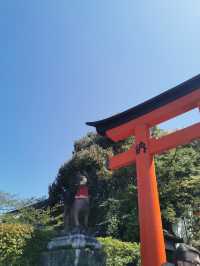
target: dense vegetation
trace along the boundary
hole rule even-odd
[[[114,143],[105,138],[90,132],[88,135],[75,142],[73,154],[72,158],[59,169],[58,174],[54,182],[49,189],[49,193],[51,204],[62,203],[65,198],[65,194],[73,190],[76,181],[75,177],[78,169],[87,172],[89,179],[89,183],[91,198],[91,205],[90,226],[94,228],[101,236],[111,236],[126,241],[139,241],[138,213],[137,198],[137,188],[135,168],[134,166],[124,168],[117,171],[111,172],[107,170],[106,164],[108,156],[124,151],[130,148],[135,139],[130,138],[119,143]],[[199,194],[200,188],[200,141],[195,141],[187,145],[173,149],[155,158],[160,197],[160,201],[164,226],[167,230],[172,231],[172,225],[177,223],[181,219],[187,220],[187,240],[194,242],[200,240],[200,217],[193,214],[199,210],[200,204],[200,198]],[[167,133],[155,127],[152,131],[152,136],[157,137]]]
[[[110,237],[106,237],[104,238],[98,238],[102,245],[104,250],[107,255],[106,265],[109,266],[118,266],[127,265],[127,263],[134,262],[136,266],[140,266],[140,252],[139,245],[135,243],[125,242],[120,241],[115,239],[113,239]]]
[[[53,234],[52,230],[47,229],[39,230],[31,225],[29,224],[8,224],[4,223],[0,225],[0,266],[37,266],[39,257],[41,252],[46,248],[48,241],[52,238]]]
[[[48,242],[53,236],[53,231],[45,229],[41,230],[36,229],[32,225],[24,224],[0,224],[0,266],[38,266],[41,251],[45,250]],[[138,266],[140,261],[139,250],[139,245],[135,243],[131,243],[123,242],[110,238],[98,238],[98,239],[102,245],[107,257],[107,266],[121,266],[125,265],[129,262],[134,261]]]
[[[45,209],[37,209],[28,206],[24,206],[17,211],[12,212],[3,214],[0,217],[1,222],[0,225],[0,266],[37,266],[38,264],[39,255],[46,247],[48,242],[53,236],[55,234],[54,229],[51,225],[51,219],[50,212],[49,208]],[[11,202],[13,206],[13,196],[7,195],[7,202],[11,197]],[[24,201],[27,203],[33,202],[32,198],[30,201]],[[2,206],[6,203],[4,201],[0,203]],[[18,207],[20,201],[16,199]],[[19,205],[22,206],[22,201]]]

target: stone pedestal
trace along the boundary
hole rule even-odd
[[[41,258],[40,266],[106,266],[105,259],[105,255],[102,250],[101,245],[94,237],[81,233],[75,232],[69,234],[53,238],[48,244],[47,250],[42,253]]]

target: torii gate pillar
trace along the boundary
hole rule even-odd
[[[89,122],[88,125],[96,127],[98,133],[107,137],[116,142],[127,138],[127,137],[135,135],[135,145],[129,150],[121,154],[116,155],[109,160],[109,168],[113,170],[136,163],[138,195],[139,215],[141,250],[142,266],[162,266],[166,261],[165,247],[163,233],[160,209],[154,162],[153,158],[154,154],[159,154],[177,146],[186,144],[191,141],[200,137],[200,122],[193,125],[162,137],[159,139],[151,138],[149,130],[153,126],[170,119],[195,108],[199,108],[200,102],[200,75],[191,79],[143,103],[124,112],[109,118],[95,122]]]
[[[161,265],[166,262],[165,246],[164,241],[160,209],[157,186],[157,182],[155,173],[155,169],[153,156],[149,152],[149,128],[144,125],[140,125],[136,127],[135,132],[136,146],[141,143],[145,143],[146,150],[141,150],[136,156],[137,183],[138,189],[139,220],[140,228],[141,249],[142,265],[145,266],[154,266]]]

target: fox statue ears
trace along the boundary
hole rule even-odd
[[[88,173],[85,171],[83,171],[82,173],[88,180]]]
[[[87,183],[87,178],[84,176],[80,181],[80,185],[86,185]]]
[[[86,185],[88,180],[88,176],[86,172],[84,171],[81,172],[80,170],[77,174],[77,176],[79,180],[80,185]]]

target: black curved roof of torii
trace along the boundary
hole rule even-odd
[[[105,135],[106,131],[126,123],[137,118],[157,109],[186,95],[200,88],[200,74],[188,80],[175,87],[164,92],[159,95],[148,100],[136,106],[125,111],[105,119],[93,122],[88,122],[86,123],[87,125],[96,127],[97,132],[102,135]]]

